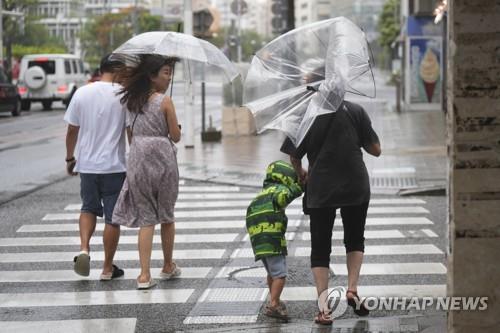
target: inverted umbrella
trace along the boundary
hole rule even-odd
[[[222,51],[212,44],[204,40],[186,34],[168,31],[164,32],[155,31],[140,34],[130,39],[113,51],[112,57],[123,62],[127,65],[132,66],[139,61],[139,56],[145,54],[154,54],[169,57],[179,58],[183,64],[183,69],[184,79],[190,82],[197,81],[209,81],[213,80],[220,81],[216,74],[222,72],[225,77],[229,81],[233,81],[239,74],[238,70],[230,60],[226,57]]]
[[[259,134],[267,129],[277,129],[285,132],[296,146],[301,143],[315,118],[319,115],[336,111],[342,102],[346,92],[371,97],[375,97],[375,85],[371,65],[371,55],[365,35],[361,29],[345,17],[338,17],[297,28],[273,40],[257,52],[253,59],[245,81],[243,102],[253,114]]]

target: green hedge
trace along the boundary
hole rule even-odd
[[[12,55],[17,58],[20,58],[25,55],[32,54],[54,54],[67,53],[67,50],[65,48],[58,46],[33,46],[17,45],[13,45],[12,50]]]

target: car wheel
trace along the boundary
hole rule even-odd
[[[31,106],[31,101],[27,100],[22,100],[21,103],[21,109],[24,111],[29,111]]]
[[[52,101],[43,101],[42,103],[44,111],[45,110],[51,110],[52,105]]]
[[[21,113],[21,103],[19,99],[16,99],[16,101],[13,109],[11,113],[12,113],[12,116],[16,117],[20,115]]]

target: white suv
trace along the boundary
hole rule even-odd
[[[41,102],[43,106],[44,110],[50,110],[53,101],[61,101],[67,106],[77,88],[87,84],[87,77],[82,60],[77,56],[69,54],[37,54],[35,55],[26,55],[22,58],[20,66],[20,72],[18,84],[18,89],[21,99],[21,106],[22,110],[29,110],[32,102]]]

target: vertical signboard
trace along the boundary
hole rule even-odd
[[[409,16],[407,24],[407,32],[405,48],[405,75],[405,108],[411,110],[436,110],[441,109],[443,77],[444,73],[443,64],[442,32],[441,27],[435,24],[431,17],[415,17]]]
[[[442,66],[442,49],[440,37],[408,37],[409,65],[409,85],[410,103],[420,103],[441,104],[442,80],[443,71]]]

